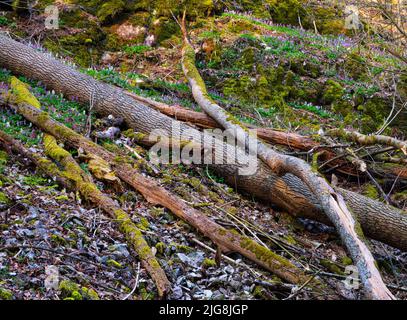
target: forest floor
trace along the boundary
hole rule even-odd
[[[343,125],[369,128],[376,119],[375,128],[380,127],[382,118],[370,113],[368,102],[372,99],[389,99],[393,95],[384,70],[401,68],[397,60],[373,46],[360,48],[360,53],[371,65],[360,72],[367,73],[356,80],[346,70],[336,66],[346,65],[350,48],[358,47],[351,38],[315,35],[296,28],[273,25],[235,14],[226,14],[201,28],[197,27],[190,33],[194,44],[198,48],[199,66],[210,89],[211,96],[235,116],[246,123],[309,135],[317,139],[320,132]],[[157,297],[154,285],[112,220],[96,208],[83,201],[79,195],[62,189],[53,181],[44,177],[22,159],[0,152],[0,299],[153,299]],[[333,228],[305,219],[296,219],[284,212],[237,192],[206,167],[175,165],[166,165],[152,171],[150,167],[142,168],[144,174],[153,176],[164,186],[193,206],[198,208],[221,225],[251,237],[310,273],[316,273],[346,299],[360,298],[360,290],[347,289],[345,269],[352,263]],[[297,287],[287,284],[237,254],[231,254],[217,265],[215,258],[216,247],[167,210],[150,204],[137,192],[120,190],[114,185],[97,182],[98,187],[116,199],[140,228],[172,284],[171,299],[307,299],[314,297],[306,287],[292,297]],[[104,53],[101,62],[80,70],[99,80],[114,84],[134,93],[173,105],[179,105],[199,111],[184,80],[180,64],[179,42],[173,37],[165,47],[152,48],[143,45],[127,46],[121,51]],[[107,147],[119,147],[122,152],[134,156],[124,145],[131,147],[140,156],[148,160],[148,150],[136,144],[131,131],[119,124],[120,132],[113,136],[106,136],[107,129],[113,126],[115,119],[98,117],[87,111],[87,107],[48,90],[41,83],[20,77],[28,84],[44,110],[54,118],[81,133],[90,132],[91,138]],[[372,251],[385,281],[397,298],[407,299],[407,254],[382,243],[371,241]],[[0,108],[0,129],[23,141],[34,152],[42,153],[42,134],[23,118],[5,107]],[[340,175],[338,185],[381,199],[366,179]],[[406,185],[384,177],[381,182],[387,191],[396,185],[390,198],[402,209],[407,204]],[[362,98],[358,114],[349,111],[345,100],[334,101],[337,90],[352,100]],[[59,274],[59,286],[53,289],[46,285],[51,265],[56,267]],[[286,91],[281,101],[270,101],[269,90],[279,82],[279,91]],[[17,27],[29,34],[30,24],[25,31],[22,20],[16,26],[5,24],[0,30],[13,32]],[[88,166],[76,149],[70,151],[86,172]],[[6,86],[5,81],[11,74],[6,70],[0,70],[0,85]],[[278,66],[291,70],[293,80],[281,75]],[[405,133],[399,125],[386,130],[405,137]],[[252,91],[263,92],[266,96],[250,96]],[[285,152],[298,153],[295,149],[278,147]],[[68,55],[66,64],[74,62]],[[318,86],[326,88],[318,93]]]

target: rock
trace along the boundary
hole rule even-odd
[[[186,255],[182,253],[177,253],[178,258],[184,263],[185,263],[192,267],[197,268],[199,267],[204,259],[204,253],[200,251],[196,251],[198,252],[192,252],[187,255]]]
[[[34,207],[35,206],[30,206],[28,210],[28,214],[25,218],[24,220],[26,223],[31,221],[37,219],[39,215],[39,211],[38,208]]]
[[[227,272],[227,273],[232,274],[236,271],[235,270],[232,266],[228,265],[223,269]]]
[[[113,252],[111,253],[113,254],[120,257],[128,257],[130,254],[128,250],[127,249],[127,245],[125,244],[115,244],[108,247],[109,251]]]
[[[137,38],[138,38],[146,33],[146,28],[144,27],[138,26],[134,26],[128,22],[126,22],[122,24],[116,29],[116,33],[121,39],[126,40],[133,40]]]
[[[234,280],[230,281],[229,283],[232,287],[233,288],[237,290],[238,289],[241,287],[241,282]]]
[[[213,292],[210,290],[204,290],[201,292],[195,293],[193,296],[193,298],[198,299],[211,299],[212,295],[213,297]]]
[[[183,295],[183,291],[181,287],[179,286],[174,286],[172,289],[172,293],[170,295],[171,299],[177,300],[181,298]]]
[[[17,235],[18,235],[23,238],[26,237],[32,237],[34,236],[34,232],[28,229],[19,229],[16,231]]]
[[[116,127],[110,127],[106,130],[101,132],[96,132],[96,137],[106,139],[113,139],[119,135],[120,133],[120,129]]]

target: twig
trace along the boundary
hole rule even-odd
[[[122,299],[122,300],[126,300],[131,296],[133,295],[138,286],[139,281],[140,269],[140,262],[138,262],[137,270],[137,274],[135,284],[131,292]]]
[[[238,266],[246,268],[247,270],[251,272],[254,276],[258,277],[262,276],[257,272],[255,271],[247,265],[241,262],[239,262],[229,257],[222,254],[221,257],[229,262]],[[216,254],[217,251],[195,238],[192,238],[191,240],[200,246],[215,254]]]
[[[297,289],[299,290],[295,290],[295,292],[288,297],[282,300],[289,300],[293,298],[299,294],[318,274],[318,272],[316,273],[309,278],[300,288]]]

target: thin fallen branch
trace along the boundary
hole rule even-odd
[[[407,156],[407,141],[402,141],[395,138],[382,135],[365,135],[355,131],[350,131],[342,129],[334,129],[327,132],[328,135],[342,138],[349,141],[357,143],[361,145],[374,145],[378,144],[396,147],[402,151]]]
[[[140,263],[138,263],[137,268],[137,273],[134,287],[133,288],[130,293],[129,293],[121,300],[127,300],[129,297],[133,295],[136,290],[138,286],[139,281],[140,269]]]
[[[313,171],[306,162],[300,159],[278,153],[253,137],[242,124],[220,107],[208,94],[205,84],[196,67],[195,52],[188,38],[185,22],[185,11],[181,26],[184,40],[182,51],[182,65],[184,73],[190,85],[195,100],[202,109],[225,129],[229,130],[241,144],[247,147],[251,154],[255,154],[270,167],[271,171],[279,175],[290,173],[302,180],[310,189],[318,199],[323,210],[335,227],[352,258],[356,262],[367,298],[386,300],[395,298],[385,285],[377,268],[373,257],[365,241],[363,232],[355,215],[348,209],[344,200],[326,181],[323,177]]]

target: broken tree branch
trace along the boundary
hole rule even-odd
[[[396,147],[402,151],[407,156],[407,141],[402,141],[395,138],[382,135],[365,135],[355,131],[350,131],[342,129],[334,129],[327,132],[327,134],[335,137],[339,137],[349,141],[357,143],[361,145],[374,145],[378,144]]]

